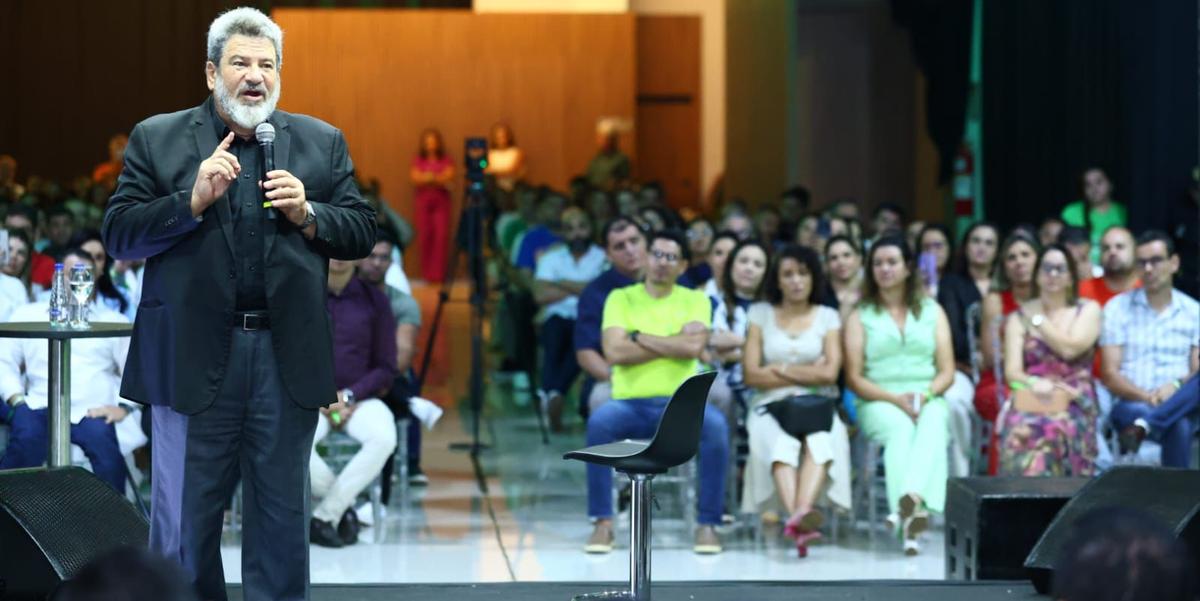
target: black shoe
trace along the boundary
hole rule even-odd
[[[1146,438],[1146,430],[1139,425],[1134,424],[1127,427],[1120,432],[1119,437],[1119,445],[1121,454],[1133,454],[1137,453],[1143,440]]]
[[[355,544],[358,540],[360,525],[356,513],[353,508],[347,508],[337,526],[337,534],[344,546],[349,546]]]
[[[337,531],[331,523],[313,517],[310,521],[310,542],[316,545],[331,548],[342,548],[344,544],[339,536]]]

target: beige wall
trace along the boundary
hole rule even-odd
[[[794,2],[779,0],[730,0],[726,6],[726,112],[727,116],[726,145],[725,200],[740,196],[753,205],[776,198],[788,184],[792,132],[790,128],[793,105],[794,60],[791,55],[794,41],[796,16]]]
[[[726,169],[726,55],[725,51],[726,35],[725,0],[629,0],[630,10],[636,14],[645,15],[684,15],[699,16],[701,21],[701,169],[702,193],[705,197],[716,180]]]

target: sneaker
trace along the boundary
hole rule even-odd
[[[697,528],[695,536],[695,541],[693,549],[696,554],[716,554],[721,553],[722,549],[721,543],[713,525],[702,525]]]
[[[591,554],[606,554],[612,552],[614,537],[611,522],[605,520],[596,522],[593,531],[584,548],[585,552]]]

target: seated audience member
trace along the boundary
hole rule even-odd
[[[641,207],[638,211],[638,217],[647,232],[652,233],[668,229],[675,230],[675,218],[669,211],[658,205],[650,205]]]
[[[592,241],[592,226],[587,214],[581,209],[573,207],[564,211],[562,219],[565,244],[551,248],[538,259],[533,292],[536,302],[543,307],[545,319],[542,325],[540,341],[543,349],[542,379],[539,396],[554,432],[563,431],[563,408],[564,398],[573,385],[580,371],[574,352],[573,336],[578,314],[579,295],[589,283],[600,275],[605,267],[606,259],[604,251]]]
[[[124,315],[132,321],[136,313],[136,307],[131,303],[126,294],[116,286],[111,276],[109,267],[113,264],[107,253],[98,230],[88,229],[79,231],[73,238],[71,245],[82,249],[90,254],[96,267],[94,277],[97,300],[103,303],[107,307]]]
[[[39,234],[38,212],[36,208],[21,204],[13,204],[8,207],[5,219],[5,227],[10,230],[19,230],[23,232],[32,245],[30,249],[30,280],[32,284],[39,286],[43,289],[48,289],[54,270],[55,260],[48,256],[37,251],[36,246]]]
[[[984,299],[980,325],[980,343],[981,364],[979,380],[975,390],[975,408],[979,415],[989,423],[996,424],[1003,402],[1008,396],[1007,387],[1001,385],[1003,373],[1003,347],[1004,320],[1033,297],[1033,276],[1039,250],[1033,239],[1024,234],[1016,233],[1009,235],[1001,246],[999,257],[1001,264],[996,271],[996,279],[992,290]],[[994,429],[989,445],[988,474],[995,475],[998,469],[998,434]]]
[[[871,234],[872,238],[877,238],[888,232],[897,231],[901,231],[904,227],[904,222],[905,214],[903,209],[895,203],[885,202],[878,205],[872,213],[871,224]]]
[[[1060,234],[1058,243],[1064,246],[1072,256],[1078,271],[1077,276],[1078,281],[1085,281],[1103,275],[1103,268],[1095,264],[1092,258],[1093,254],[1093,243],[1087,236],[1086,230],[1080,227],[1069,226],[1064,228]]]
[[[1130,231],[1121,226],[1113,226],[1101,237],[1101,261],[1104,276],[1079,281],[1079,297],[1097,301],[1102,310],[1115,295],[1141,286],[1137,271],[1134,267],[1134,239]],[[1098,407],[1098,426],[1096,430],[1099,437],[1097,467],[1102,471],[1113,464],[1111,449],[1104,439],[1104,429],[1108,423],[1114,401],[1111,393],[1102,382],[1102,348],[1095,353],[1093,371]]]
[[[604,224],[615,215],[615,210],[613,206],[613,202],[610,194],[603,190],[591,189],[586,192],[586,203],[581,206],[586,206],[590,217],[593,224]]]
[[[123,158],[125,149],[128,144],[128,136],[123,133],[112,135],[108,142],[109,159],[95,166],[92,173],[92,181],[100,185],[109,192],[115,190],[117,180],[123,169],[124,163]]]
[[[1096,429],[1098,408],[1092,383],[1092,358],[1101,327],[1101,313],[1097,302],[1078,298],[1076,272],[1070,253],[1059,244],[1041,250],[1035,268],[1034,297],[1008,317],[1005,325],[1004,358],[1006,381],[1013,392],[1000,424],[1000,474],[1014,476],[1089,476],[1094,474],[1097,451]]]
[[[843,321],[856,306],[861,298],[863,277],[862,270],[862,253],[859,246],[847,236],[834,236],[825,244],[825,259],[829,274],[828,284],[830,292],[827,296],[827,303],[839,311],[839,316]]]
[[[731,210],[724,216],[717,230],[724,232],[732,232],[739,241],[748,239],[754,235],[754,225],[751,219],[744,211],[738,210]]]
[[[717,233],[711,244],[707,258],[707,262],[712,273],[712,277],[705,283],[702,289],[711,300],[714,307],[719,303],[721,298],[724,294],[722,290],[724,269],[730,253],[740,241],[736,233],[729,231],[722,231]]]
[[[1122,432],[1122,451],[1134,451],[1149,432],[1162,444],[1162,464],[1169,467],[1189,467],[1192,443],[1196,429],[1197,384],[1194,377],[1200,367],[1200,303],[1173,287],[1173,279],[1179,268],[1179,257],[1169,236],[1160,231],[1149,231],[1138,237],[1135,260],[1142,278],[1143,287],[1117,295],[1104,307],[1104,328],[1101,340],[1104,363],[1104,381],[1118,401],[1110,413],[1113,425]]]
[[[647,243],[645,235],[633,218],[617,217],[604,225],[601,238],[605,245],[606,256],[611,267],[585,286],[579,295],[577,315],[573,337],[576,359],[579,365],[587,375],[581,394],[581,414],[586,419],[589,413],[612,398],[611,377],[612,369],[605,357],[602,345],[602,318],[606,300],[613,290],[633,285],[643,278],[646,264]]]
[[[639,206],[637,196],[633,191],[626,188],[618,189],[613,197],[617,215],[632,218],[637,218]]]
[[[613,291],[605,302],[602,322],[604,355],[612,363],[612,400],[594,411],[587,423],[587,445],[605,444],[628,438],[651,439],[669,399],[686,379],[696,373],[707,340],[712,308],[704,294],[675,284],[688,264],[689,252],[682,235],[675,232],[652,233],[644,282]],[[728,426],[721,412],[709,403],[705,408],[698,455],[699,467],[698,524],[693,551],[704,554],[719,553],[722,546],[714,528],[721,523],[728,462]],[[585,550],[594,553],[608,553],[612,547],[612,468],[587,464],[588,514],[596,523]]]
[[[1065,225],[1061,218],[1055,216],[1051,216],[1044,219],[1039,226],[1037,230],[1037,239],[1040,245],[1044,247],[1056,243],[1061,232]]]
[[[140,414],[133,404],[123,404],[119,396],[120,381],[127,355],[129,338],[85,338],[74,341],[71,348],[70,432],[71,442],[80,447],[90,462],[94,473],[121,494],[125,491],[126,467],[123,455],[147,442],[138,425]],[[40,466],[46,461],[48,443],[47,436],[49,368],[48,347],[44,340],[0,338],[0,395],[9,407],[11,435],[6,452],[0,462],[0,469],[7,469]],[[42,322],[48,321],[48,303],[41,302],[19,306],[10,316],[11,321]],[[88,305],[92,321],[128,323],[128,319],[97,302],[93,293]],[[80,263],[93,267],[91,255],[79,248],[64,252],[64,267],[68,272]]]
[[[794,186],[782,192],[779,199],[779,215],[780,219],[779,230],[779,239],[784,242],[791,242],[800,220],[810,209],[811,195],[808,189],[802,186]]]
[[[311,511],[310,538],[312,543],[327,547],[340,547],[353,544],[357,541],[357,519],[353,507],[356,497],[377,477],[396,447],[396,429],[394,415],[380,398],[389,391],[396,376],[395,322],[388,299],[382,292],[355,276],[355,262],[331,260],[329,264],[327,305],[333,332],[335,384],[339,387],[336,404],[321,408],[310,456],[310,470],[313,495],[322,501]],[[331,429],[341,429],[362,446],[340,474],[335,474],[316,451],[316,445],[330,433]]]
[[[942,397],[953,381],[954,365],[952,342],[946,317],[936,302],[923,296],[913,255],[903,237],[891,235],[876,240],[869,253],[863,300],[845,322],[846,382],[858,397],[857,412],[862,429],[869,438],[883,446],[890,526],[900,528],[906,554],[919,553],[918,535],[929,526],[929,511],[941,512],[944,506],[947,474],[948,422],[946,403]]]
[[[921,268],[921,276],[927,295],[932,298],[937,298],[939,284],[949,271],[951,258],[954,254],[955,250],[948,228],[940,224],[925,224],[918,233],[914,247],[919,255],[919,266],[923,261],[930,264]]]
[[[1086,514],[1075,526],[1073,535],[1064,544],[1062,558],[1053,575],[1052,598],[1061,601],[1194,601],[1200,592],[1195,566],[1194,551],[1172,531],[1143,511],[1126,508],[1098,508]]]
[[[713,275],[711,268],[707,261],[708,255],[713,242],[715,233],[711,224],[705,218],[697,218],[688,223],[686,234],[692,258],[689,268],[685,273],[685,277],[690,281],[697,284],[708,281]]]
[[[1099,252],[1101,236],[1112,226],[1125,226],[1127,222],[1126,208],[1112,199],[1112,184],[1104,170],[1097,167],[1089,167],[1081,173],[1079,182],[1083,198],[1067,205],[1063,210],[1061,216],[1067,226],[1084,228],[1084,234],[1089,243],[1090,252],[1087,262],[1089,266],[1100,259]]]
[[[950,473],[952,477],[963,477],[969,475],[971,455],[980,442],[973,439],[972,417],[974,409],[976,374],[983,369],[973,354],[971,342],[979,340],[983,297],[989,294],[997,255],[998,232],[994,226],[985,222],[972,225],[964,235],[955,271],[947,274],[942,278],[938,287],[937,299],[947,316],[954,346],[956,369],[953,383],[945,395],[950,415],[952,442]]]
[[[859,203],[856,199],[849,197],[841,197],[832,201],[827,210],[828,214],[844,219],[848,222],[860,223]]]
[[[1081,297],[1096,301],[1102,307],[1106,305],[1110,299],[1119,294],[1140,286],[1139,274],[1134,265],[1134,251],[1135,241],[1131,231],[1121,226],[1113,226],[1101,237],[1101,263],[1103,271],[1102,276],[1079,281],[1079,292]]]
[[[13,280],[4,279],[4,283],[0,288],[0,292],[15,305],[31,302],[35,299],[34,292],[30,281],[31,271],[30,254],[32,250],[32,243],[23,230],[12,229],[8,231],[8,257],[7,262],[0,266],[0,272]],[[11,283],[14,279],[21,289]]]
[[[536,224],[526,231],[518,250],[515,266],[532,274],[536,267],[537,258],[550,247],[560,241],[559,237],[556,232],[566,200],[560,193],[548,189],[542,196],[537,205],[535,216]]]
[[[814,213],[805,216],[801,219],[794,234],[794,238],[796,243],[819,252],[823,249],[826,242],[832,235],[832,219],[818,214]]]
[[[917,256],[919,261],[921,251],[919,238],[926,226],[926,222],[921,220],[915,220],[908,223],[904,229],[904,237]],[[920,268],[919,262],[917,267]]]
[[[807,544],[821,537],[822,514],[815,507],[820,497],[824,494],[836,509],[849,510],[851,502],[849,445],[846,428],[834,410],[831,428],[797,437],[765,409],[768,404],[798,395],[815,395],[838,399],[837,379],[841,369],[841,322],[837,310],[816,303],[823,283],[819,255],[809,248],[789,244],[772,262],[766,280],[766,301],[751,305],[744,361],[745,383],[757,391],[746,424],[751,449],[746,467],[742,503],[743,511],[758,513],[781,506],[788,516],[784,532],[795,540],[801,558],[807,555]]]
[[[389,303],[396,326],[395,334],[396,346],[396,368],[397,376],[388,395],[383,399],[395,417],[411,414],[408,403],[412,382],[410,376],[416,351],[417,337],[421,323],[421,308],[412,296],[386,283],[385,275],[392,263],[392,250],[396,245],[393,235],[385,229],[379,229],[371,254],[359,263],[357,274],[359,278],[385,295]],[[407,451],[409,484],[425,485],[428,481],[420,466],[422,430],[418,419],[411,419],[407,428]],[[391,472],[385,468],[385,473]]]
[[[782,242],[781,238],[791,237],[793,233],[783,233],[781,229],[782,220],[778,209],[770,204],[762,204],[755,213],[754,222],[756,237],[765,242],[773,251],[776,243]]]
[[[725,263],[722,275],[722,293],[715,302],[712,319],[712,330],[703,359],[717,367],[719,374],[708,397],[725,415],[728,423],[734,423],[734,407],[745,405],[742,363],[742,356],[748,324],[747,311],[751,304],[761,300],[764,278],[769,262],[768,249],[758,240],[749,240],[740,243],[731,251]]]
[[[61,261],[65,251],[69,249],[70,242],[76,231],[75,215],[64,205],[57,205],[48,210],[46,216],[46,239],[38,242],[42,245],[41,251],[57,261]]]
[[[88,563],[71,579],[62,583],[50,597],[51,601],[199,601],[186,575],[178,565],[149,550],[130,547],[124,547],[106,553]]]

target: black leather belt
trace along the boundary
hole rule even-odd
[[[237,311],[232,316],[230,326],[247,331],[265,330],[270,329],[270,321],[269,314],[264,311]]]

